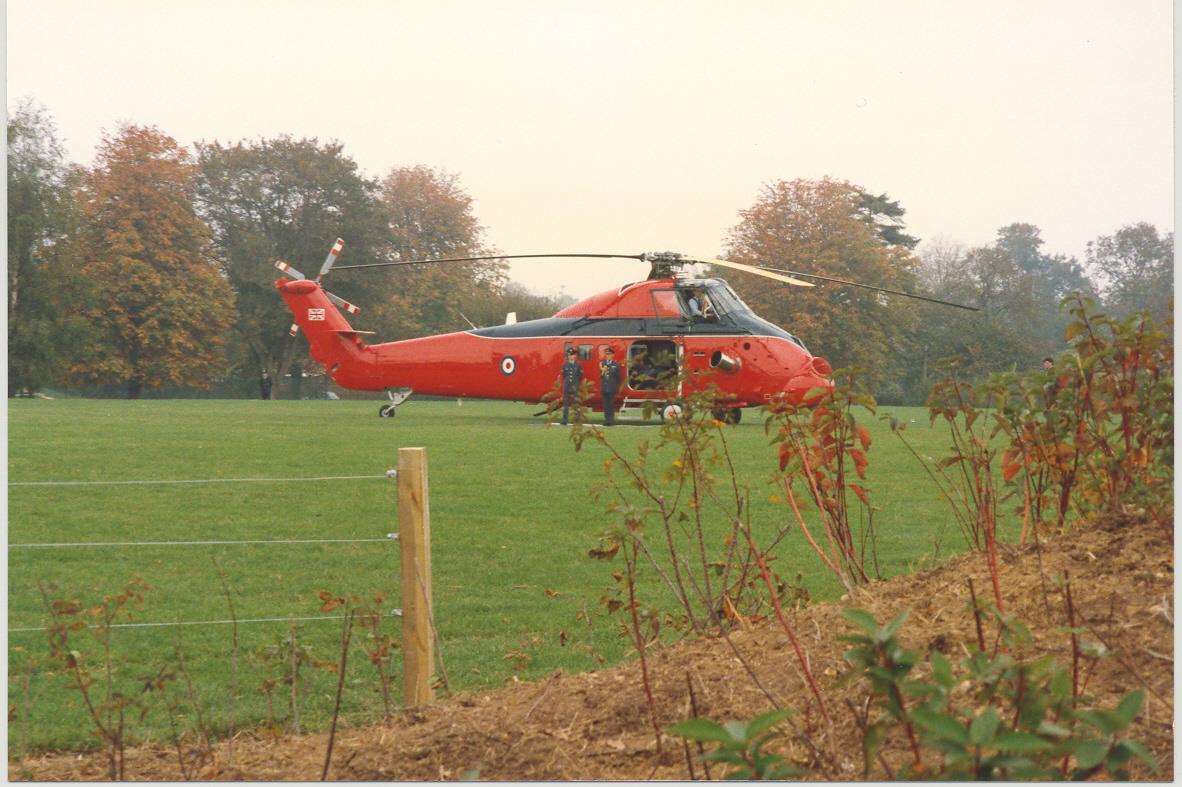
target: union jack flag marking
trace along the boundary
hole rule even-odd
[[[325,308],[308,308],[307,319],[310,321],[325,321]]]

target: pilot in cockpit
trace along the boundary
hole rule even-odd
[[[715,312],[709,300],[703,291],[695,289],[689,291],[687,296],[686,303],[690,320],[695,322],[702,321],[713,321],[716,317]]]

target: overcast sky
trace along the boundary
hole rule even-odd
[[[368,174],[379,175],[395,165],[428,164],[458,173],[493,244],[504,252],[677,250],[715,255],[738,215],[767,180],[832,175],[901,200],[913,235],[986,244],[1002,224],[1024,220],[1041,226],[1049,250],[1083,256],[1086,241],[1141,219],[1172,230],[1172,20],[1169,0],[1150,2],[643,2],[240,2],[7,0],[7,102],[31,95],[55,115],[72,160],[89,164],[101,133],[124,121],[155,124],[182,142],[291,134],[339,139]],[[536,290],[584,295],[647,274],[641,264],[519,263],[512,277]]]

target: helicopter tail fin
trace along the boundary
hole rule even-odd
[[[360,360],[366,345],[361,337],[369,332],[354,330],[334,302],[338,300],[347,308],[351,305],[341,299],[333,298],[314,281],[306,279],[293,280],[277,280],[276,287],[295,318],[295,326],[302,330],[308,341],[312,357],[333,375],[336,367],[345,362]]]

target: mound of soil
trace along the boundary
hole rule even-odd
[[[525,780],[690,778],[681,739],[665,737],[659,754],[644,698],[638,662],[610,669],[575,675],[559,672],[540,682],[514,684],[494,691],[458,695],[422,711],[408,711],[390,724],[338,730],[330,778],[357,780],[432,780],[465,779]],[[699,715],[720,719],[747,719],[771,709],[771,700],[802,710],[794,723],[825,751],[838,751],[838,761],[821,764],[801,735],[783,744],[789,758],[819,778],[861,778],[860,737],[848,703],[860,708],[867,692],[857,684],[837,686],[845,645],[836,638],[850,630],[840,614],[850,604],[870,610],[881,621],[905,609],[911,612],[900,639],[923,655],[934,648],[957,657],[976,644],[975,624],[967,610],[969,576],[980,594],[991,593],[986,566],[980,555],[964,555],[937,568],[875,584],[840,602],[816,604],[791,613],[834,718],[835,748],[824,741],[827,734],[798,671],[786,635],[773,625],[748,626],[725,638],[691,641],[650,651],[650,670],[661,727],[691,716],[689,686],[693,685]],[[1135,777],[1168,780],[1173,776],[1173,546],[1169,531],[1127,520],[1112,520],[1035,547],[1002,547],[1001,583],[1007,610],[1028,624],[1036,639],[1030,649],[1071,662],[1064,598],[1052,579],[1069,571],[1077,622],[1112,651],[1090,673],[1086,690],[1104,707],[1113,707],[1126,692],[1144,687],[1147,699],[1132,731],[1160,760],[1157,773],[1134,769]],[[232,762],[225,741],[194,776],[203,779],[319,779],[328,736],[320,734],[277,739],[242,733],[234,742]],[[106,778],[103,755],[56,753],[10,763],[10,777],[57,780]],[[180,780],[175,750],[152,745],[127,752],[128,779]],[[902,740],[887,740],[884,755],[892,768],[906,759]]]

